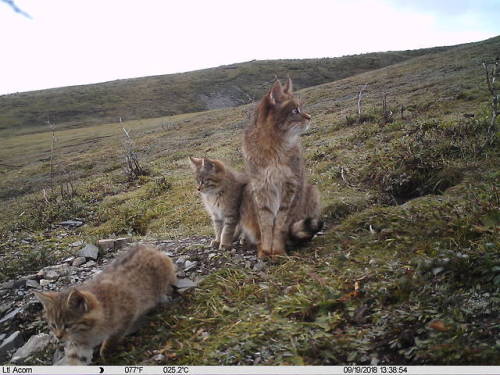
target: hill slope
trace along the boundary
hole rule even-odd
[[[336,80],[403,61],[416,56],[439,52],[454,47],[438,47],[409,51],[374,53],[346,57],[300,60],[254,61],[185,73],[121,80],[97,84],[53,89],[0,96],[0,130],[5,129],[32,127],[39,129],[49,120],[53,123],[73,125],[96,124],[118,121],[119,117],[126,120],[156,117],[235,106],[247,103],[261,96],[267,85],[276,76],[285,76],[289,74],[293,77],[298,89]]]
[[[19,168],[2,170],[1,190],[16,195],[27,185],[36,185],[35,191],[13,200],[2,200],[5,208],[0,221],[1,279],[16,279],[74,253],[69,244],[83,238],[87,240],[128,233],[141,240],[180,239],[173,255],[204,265],[218,264],[196,288],[174,304],[153,313],[147,326],[124,342],[106,364],[152,363],[151,356],[164,353],[161,363],[208,365],[292,365],[388,364],[411,365],[500,365],[498,311],[500,276],[500,199],[498,134],[487,134],[488,98],[481,62],[500,56],[500,37],[413,59],[299,91],[314,122],[302,139],[309,175],[321,191],[326,232],[304,248],[290,249],[289,256],[275,263],[265,262],[257,267],[245,261],[252,251],[217,252],[198,239],[211,233],[210,221],[197,195],[187,159],[188,155],[216,157],[241,168],[241,136],[251,105],[154,119],[57,131],[55,188],[50,190],[50,160],[46,158],[52,134],[48,133],[12,137],[0,157],[23,165]],[[151,173],[134,180],[125,179],[121,170],[120,127],[131,129],[142,162]],[[56,225],[60,220],[79,218],[87,224],[71,231]],[[360,122],[356,117],[357,91],[367,83]],[[384,92],[393,118],[385,123],[381,103]],[[72,181],[76,194],[61,194],[60,186]],[[50,363],[51,354],[38,363]]]

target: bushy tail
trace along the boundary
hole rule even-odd
[[[324,224],[322,220],[308,217],[308,218],[298,221],[291,225],[289,237],[292,241],[301,243],[311,240],[315,234],[319,232],[323,227]]]

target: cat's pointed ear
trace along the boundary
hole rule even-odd
[[[214,170],[215,168],[215,163],[211,160],[207,158],[203,158],[202,161],[202,167],[206,170]]]
[[[282,100],[283,93],[283,89],[280,81],[276,80],[267,95],[267,99],[270,104],[274,105]]]
[[[67,298],[66,303],[68,308],[74,311],[76,311],[82,313],[88,312],[90,307],[86,296],[76,288],[73,288],[70,292]]]
[[[288,94],[292,94],[293,90],[293,84],[291,79],[288,75],[288,77],[287,81],[283,90],[284,93]]]
[[[47,307],[52,306],[55,302],[55,298],[57,294],[58,293],[52,292],[40,292],[34,291],[34,294],[37,299],[41,302],[45,309],[47,309]]]
[[[202,159],[199,158],[189,157],[191,167],[195,170],[199,169],[202,165]]]

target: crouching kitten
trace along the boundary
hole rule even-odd
[[[94,348],[100,345],[100,353],[102,358],[110,345],[119,340],[133,329],[134,323],[149,310],[156,306],[164,294],[171,294],[176,280],[175,267],[170,258],[152,246],[136,245],[93,278],[83,284],[61,292],[35,292],[35,296],[43,303],[45,317],[53,334],[60,340],[65,341],[65,356],[57,365],[85,365],[91,362]]]

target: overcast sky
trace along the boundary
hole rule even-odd
[[[500,0],[297,0],[251,0],[247,1],[227,0],[156,0],[14,0],[15,4],[30,17],[17,13],[6,3],[13,0],[0,0],[1,53],[0,58],[0,94],[153,75],[181,72],[256,59],[331,57],[377,51],[402,50],[463,43],[482,40],[500,34]]]

